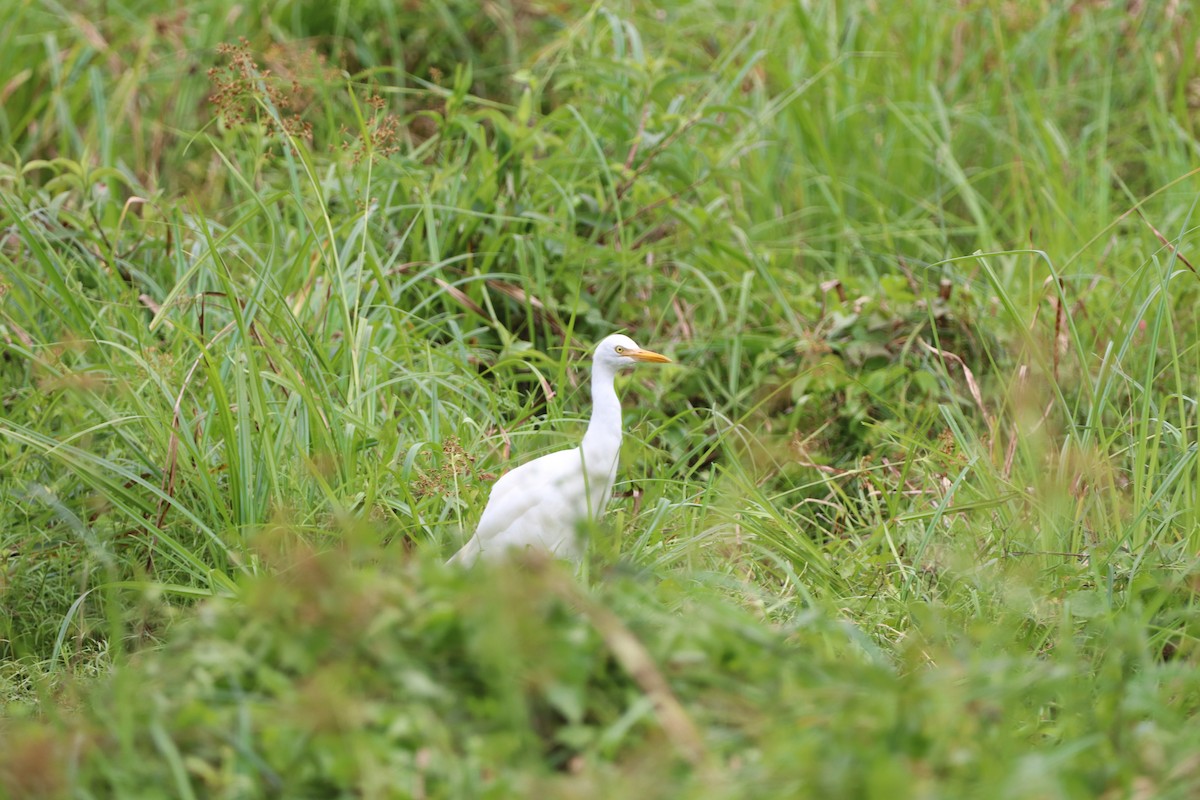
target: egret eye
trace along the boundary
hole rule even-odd
[[[622,347],[624,346],[617,345],[615,348],[616,353],[620,354],[624,353],[626,348]]]

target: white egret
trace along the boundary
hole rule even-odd
[[[512,549],[537,548],[563,559],[578,561],[584,553],[578,530],[582,522],[599,518],[610,497],[615,478],[622,435],[621,406],[614,385],[616,370],[643,362],[670,363],[668,357],[641,348],[625,335],[611,335],[600,341],[595,350],[591,373],[592,415],[580,446],[539,457],[506,473],[495,484],[474,535],[448,562],[469,565],[481,558],[488,560],[499,558]]]

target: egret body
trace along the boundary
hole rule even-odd
[[[613,383],[618,369],[648,362],[667,363],[670,358],[641,348],[625,335],[611,335],[600,341],[594,352],[591,375],[592,414],[580,447],[550,453],[511,470],[496,482],[473,537],[449,561],[469,566],[479,559],[490,560],[502,557],[510,550],[532,548],[548,552],[556,557],[578,561],[585,550],[578,534],[582,522],[599,518],[610,497],[615,478],[622,435],[621,405]]]

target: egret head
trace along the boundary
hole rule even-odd
[[[613,368],[625,367],[647,362],[660,363],[669,363],[671,359],[658,353],[640,348],[630,337],[616,333],[607,337],[600,341],[596,348],[593,362]]]

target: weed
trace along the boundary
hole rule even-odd
[[[674,0],[656,5],[501,2],[250,4],[200,0],[169,16],[145,0],[75,12],[55,4],[0,3],[0,608],[0,777],[3,793],[196,796],[1190,797],[1196,793],[1198,452],[1194,13],[1183,3],[975,4]],[[679,367],[622,379],[627,433],[615,497],[579,577],[538,562],[460,574],[440,566],[481,512],[493,475],[580,438],[587,414],[586,350],[614,329],[670,347]]]

